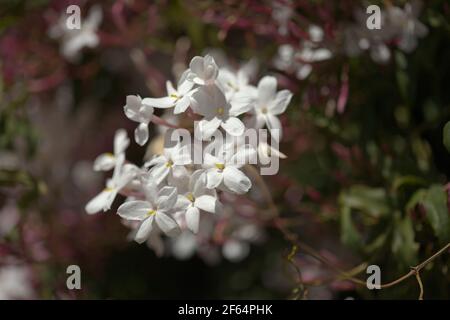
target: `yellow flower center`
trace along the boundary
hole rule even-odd
[[[215,166],[217,169],[222,170],[225,168],[225,165],[221,163],[216,163]]]
[[[194,202],[195,200],[195,199],[192,193],[190,193],[186,195],[186,197],[190,202]]]
[[[146,215],[146,217],[149,217],[156,214],[156,210],[149,210]]]
[[[179,98],[177,94],[170,94],[170,97],[176,99],[178,99]]]
[[[102,191],[109,192],[113,191],[113,188],[109,187],[107,187]]]
[[[229,87],[236,91],[238,91],[238,87],[234,85],[231,81],[228,81],[227,84]]]
[[[114,158],[115,157],[114,154],[113,154],[109,152],[105,154],[107,156],[111,158]]]
[[[269,111],[268,110],[267,107],[263,107],[261,110],[262,113],[265,114]]]
[[[166,167],[169,168],[171,168],[173,165],[174,164],[172,160],[170,160],[166,163]]]
[[[219,107],[217,110],[217,114],[219,115],[223,115],[224,113],[224,108],[223,107]]]

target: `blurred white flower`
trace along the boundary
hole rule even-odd
[[[0,300],[27,299],[32,299],[34,295],[34,291],[31,283],[30,274],[28,268],[24,266],[12,265],[8,265],[0,268]]]
[[[406,3],[403,9],[395,6],[391,6],[387,8],[386,12],[388,22],[396,29],[396,37],[398,41],[398,47],[405,52],[410,53],[417,47],[418,42],[418,38],[421,38],[427,35],[428,31],[426,26],[418,20],[418,18],[422,4],[420,1],[411,1],[410,3]]]
[[[190,63],[187,75],[187,79],[192,82],[199,85],[207,85],[214,84],[215,79],[217,78],[218,72],[218,67],[214,60],[213,56],[207,55],[205,57],[197,56],[192,59]]]
[[[81,29],[70,29],[66,27],[67,13],[62,14],[58,23],[49,29],[49,35],[50,37],[61,40],[61,53],[68,61],[75,62],[80,58],[80,53],[84,47],[95,48],[99,43],[99,38],[97,34],[97,30],[102,20],[102,10],[99,5],[95,5],[90,9],[86,18],[81,21]]]
[[[148,125],[152,119],[154,110],[152,106],[144,104],[140,96],[130,95],[126,97],[126,104],[124,108],[125,115],[131,120],[139,123],[138,127],[135,130],[135,142],[142,146],[147,142],[149,134]]]
[[[124,129],[120,129],[116,131],[114,139],[114,154],[110,153],[105,153],[98,156],[94,162],[93,167],[95,171],[108,171],[114,168],[116,162],[119,157],[124,155],[125,150],[129,145],[130,141],[125,130]]]
[[[271,76],[266,76],[261,79],[258,85],[258,94],[254,108],[254,114],[252,120],[253,125],[258,129],[267,125],[271,133],[272,137],[278,141],[281,139],[281,132],[282,128],[281,123],[277,116],[284,113],[292,97],[292,93],[288,90],[284,90],[277,92],[277,79]]]
[[[119,155],[115,162],[115,166],[112,178],[108,179],[106,184],[106,188],[91,200],[87,204],[85,208],[86,212],[90,214],[93,214],[101,211],[105,211],[109,210],[119,191],[125,187],[128,183],[132,181],[136,174],[137,169],[138,168],[131,164],[124,164],[125,160],[124,155]]]

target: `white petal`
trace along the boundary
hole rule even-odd
[[[208,119],[213,118],[216,114],[216,108],[224,106],[222,105],[216,105],[214,100],[214,96],[220,94],[216,91],[221,91],[215,86],[208,86],[206,87],[201,87],[192,94],[192,98],[191,102],[192,104],[192,108],[195,113],[202,115],[208,118]]]
[[[145,194],[146,199],[155,207],[157,206],[158,192],[157,183],[150,178],[148,181],[146,181],[143,187],[143,190]]]
[[[185,210],[189,207],[190,207],[192,203],[187,197],[183,195],[179,195],[176,202],[175,207],[176,210]]]
[[[231,116],[237,116],[249,111],[253,108],[254,101],[252,96],[248,95],[250,94],[244,90],[245,91],[240,91],[235,94],[231,100],[231,108],[229,112]]]
[[[248,144],[247,145],[241,146],[237,151],[231,158],[227,164],[228,165],[232,165],[238,168],[239,168],[246,164],[256,164],[256,151],[254,147]]]
[[[175,165],[187,165],[191,163],[192,162],[191,157],[190,149],[188,148],[191,146],[184,146],[180,148],[176,148],[172,153],[171,156],[172,160]]]
[[[194,85],[192,82],[186,80],[190,71],[189,69],[185,71],[184,71],[179,80],[177,86],[178,93],[181,95],[185,95],[186,94],[191,90]]]
[[[171,81],[166,81],[166,88],[168,96],[172,95],[176,95],[177,93],[177,91],[175,90]]]
[[[177,180],[184,179],[188,179],[189,177],[189,173],[185,167],[184,166],[180,166],[176,165],[172,167],[171,175],[168,176],[176,181]]]
[[[286,109],[291,100],[292,96],[292,93],[288,90],[283,90],[279,92],[278,92],[274,101],[271,102],[268,107],[270,111],[271,114],[276,115],[282,114]]]
[[[185,96],[178,100],[175,106],[174,113],[174,114],[178,114],[182,113],[186,111],[190,104],[190,98],[189,96]]]
[[[116,154],[123,153],[129,145],[130,141],[128,137],[127,133],[124,129],[120,129],[116,131],[114,139],[114,153]]]
[[[222,128],[228,133],[233,136],[239,136],[243,134],[245,129],[245,127],[241,120],[235,117],[229,117],[226,121],[221,123]]]
[[[141,123],[140,123],[138,127],[135,130],[135,139],[136,143],[142,146],[147,142],[149,136],[148,125],[149,124]]]
[[[150,217],[146,219],[141,223],[137,232],[135,236],[135,241],[139,243],[142,243],[146,241],[152,233],[153,227],[154,216],[150,216]]]
[[[224,170],[223,174],[225,186],[230,190],[238,194],[242,194],[245,193],[251,188],[252,184],[250,180],[243,172],[238,169],[231,166],[227,166]]]
[[[117,191],[119,191],[123,188],[129,183],[130,183],[135,176],[136,175],[136,171],[132,169],[129,169],[132,167],[137,170],[139,170],[136,166],[129,164],[125,164],[127,165],[124,165],[121,173],[114,181]]]
[[[280,141],[282,136],[282,128],[280,120],[275,116],[270,114],[267,114],[266,117],[267,125],[270,131],[271,135],[276,141]]]
[[[163,164],[159,164],[153,167],[149,172],[152,178],[159,184],[166,178],[170,171],[169,167],[164,163]]]
[[[216,212],[217,202],[217,198],[214,197],[209,195],[203,195],[201,196],[196,198],[194,204],[194,206],[198,208],[207,212],[214,213]]]
[[[157,222],[158,226],[166,235],[171,236],[175,235],[179,231],[179,227],[177,223],[170,217],[164,213],[160,212],[156,212],[158,213],[155,216],[156,224]]]
[[[93,167],[95,171],[108,171],[114,168],[115,164],[115,158],[112,154],[106,153],[98,156],[94,162],[94,163]]]
[[[222,121],[219,118],[215,117],[210,120],[208,120],[204,119],[199,122],[198,123],[196,128],[202,140],[206,140],[210,138],[220,126]]]
[[[266,122],[265,118],[261,112],[257,111],[258,112],[255,112],[246,124],[248,128],[260,129],[263,128]]]
[[[175,205],[178,197],[177,196],[177,189],[174,187],[164,187],[159,191],[158,195],[158,199],[157,202],[158,210],[167,211],[172,209]]]
[[[165,164],[167,162],[167,158],[164,156],[154,156],[151,160],[146,162],[144,165],[144,167],[150,167],[156,165]]]
[[[156,255],[156,256],[160,257],[163,255],[164,251],[164,243],[159,234],[159,232],[151,232],[149,238],[147,242],[147,245],[152,249],[153,249]]]
[[[124,111],[126,116],[131,120],[138,122],[140,122],[140,117],[139,112],[141,105],[141,99],[139,96],[133,95],[128,95],[126,98],[126,104],[124,107]]]
[[[271,101],[275,98],[275,96],[277,85],[277,81],[275,77],[269,76],[265,76],[259,81],[258,86],[258,101],[260,105],[264,105]]]
[[[202,74],[203,74],[204,66],[203,68],[204,62],[204,58],[200,56],[196,56],[194,57],[193,57],[189,65],[190,70],[194,73],[199,75]]]
[[[175,99],[171,97],[163,97],[161,98],[144,98],[142,101],[143,104],[154,107],[159,108],[169,108],[174,106],[174,103]]]
[[[88,202],[86,206],[85,205],[85,209],[88,214],[92,214],[109,209],[109,208],[111,204],[112,203],[111,198],[114,194],[110,191],[104,190]]]
[[[197,233],[198,231],[199,224],[200,212],[196,207],[191,207],[187,209],[186,216],[186,222],[187,226],[193,233]]]
[[[194,195],[194,196],[198,196],[202,194],[207,190],[206,187],[206,175],[204,171],[200,169],[193,172],[189,180],[189,190],[191,190]]]
[[[214,168],[212,168],[207,170],[206,175],[207,188],[212,189],[217,187],[222,182],[223,176],[222,172],[219,172],[219,170]]]
[[[131,201],[123,203],[118,209],[117,212],[119,216],[127,220],[134,220],[139,221],[143,220],[152,209],[152,208],[149,202],[145,201],[138,200],[136,201]]]
[[[203,163],[203,167],[206,168],[215,168],[215,164],[221,163],[225,162],[209,153],[206,153],[204,156]]]

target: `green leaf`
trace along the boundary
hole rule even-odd
[[[422,185],[426,184],[426,181],[422,178],[417,176],[411,175],[407,175],[403,176],[400,176],[395,178],[392,184],[392,189],[396,191],[402,187],[407,186]]]
[[[341,241],[346,245],[352,248],[356,249],[361,247],[362,241],[361,236],[357,230],[352,220],[351,213],[351,209],[347,207],[343,207],[341,211]]]
[[[427,190],[425,189],[419,189],[413,194],[406,205],[406,210],[409,211],[413,210],[416,205],[417,205],[424,202],[424,200],[427,194]]]
[[[400,220],[397,217],[397,224],[393,235],[393,239],[391,248],[392,252],[399,261],[405,265],[412,265],[416,264],[417,260],[417,253],[419,246],[414,240],[415,236],[413,225],[410,218],[407,216]]]
[[[450,152],[450,121],[444,126],[443,133],[443,142],[448,151]]]
[[[447,241],[450,237],[449,211],[447,204],[447,194],[444,189],[442,185],[432,185],[428,190],[423,201],[423,204],[425,208],[427,213],[426,217],[438,238],[443,241]]]
[[[387,204],[386,197],[386,193],[384,189],[380,188],[373,188],[361,185],[357,185],[352,187],[346,192],[342,194],[341,193],[340,202],[342,206],[350,208],[359,210],[370,215],[374,217],[378,217],[385,214],[389,212],[389,208]]]

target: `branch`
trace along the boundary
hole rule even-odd
[[[352,272],[348,272],[338,267],[311,247],[299,241],[297,235],[289,231],[284,225],[279,217],[279,212],[273,200],[272,195],[264,180],[254,166],[247,166],[248,171],[263,192],[268,202],[269,208],[272,212],[272,218],[273,224],[283,235],[285,239],[293,245],[302,250],[306,253],[327,266],[341,276],[343,280],[347,280],[359,285],[366,286],[366,281],[364,281],[355,277]],[[380,285],[381,289],[392,287],[404,281],[414,275],[419,285],[420,292],[419,296],[419,300],[423,300],[424,291],[423,284],[420,275],[420,271],[431,262],[450,249],[450,243],[448,243],[434,254],[421,263],[416,266],[412,267],[410,271],[404,275],[388,283]]]

